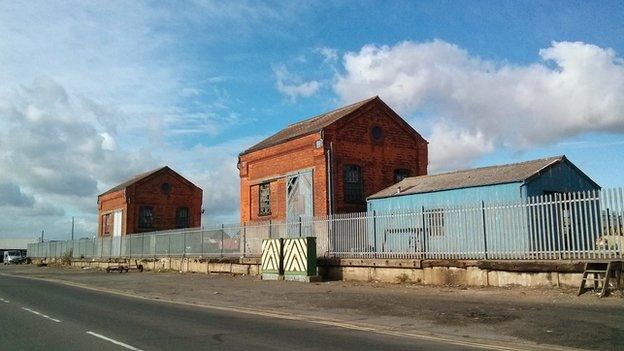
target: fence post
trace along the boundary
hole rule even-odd
[[[183,260],[185,259],[186,255],[186,247],[187,239],[186,241],[187,233],[185,229],[183,232],[183,254],[182,256]]]
[[[376,258],[377,256],[377,240],[376,221],[376,211],[374,210],[372,211],[373,219],[373,239],[374,244],[373,249],[374,247],[373,257]]]
[[[242,223],[243,227],[243,245],[242,256],[245,257],[246,251],[246,222],[244,222]]]
[[[273,221],[269,220],[269,239],[271,239],[272,235],[272,222]]]
[[[141,243],[142,241],[141,250],[141,259],[143,259],[144,253],[144,242],[145,236],[143,233],[141,236],[142,240]]]
[[[204,254],[204,231],[202,226],[201,231],[201,255],[203,258]]]
[[[223,257],[223,253],[224,239],[224,225],[222,222],[221,227],[221,249],[220,256]]]
[[[483,200],[482,199],[481,204],[482,220],[483,228],[484,250],[484,256],[487,261],[488,258],[487,239],[486,222],[485,209],[485,205]]]
[[[421,233],[422,231],[422,253],[423,259],[427,259],[427,252],[428,248],[427,241],[426,225],[425,212],[425,207],[421,205],[421,220],[422,228]]]

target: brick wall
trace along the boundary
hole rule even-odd
[[[286,174],[306,169],[312,169],[313,174],[314,202],[314,215],[327,214],[326,175],[326,162],[323,148],[316,149],[314,145],[316,140],[320,139],[320,133],[313,133],[275,146],[249,153],[241,156],[238,164],[241,180],[241,187],[240,216],[241,222],[264,220],[284,219],[286,215],[285,205],[286,201]],[[259,184],[270,181],[271,215],[259,216]]]
[[[427,142],[421,137],[413,132],[410,127],[383,104],[372,104],[326,128],[325,133],[326,144],[332,141],[333,169],[333,182],[334,188],[333,205],[334,213],[344,213],[366,211],[366,201],[355,205],[344,202],[344,192],[343,171],[345,165],[353,164],[361,167],[363,180],[364,197],[367,197],[385,188],[394,184],[394,169],[408,169],[411,176],[423,175],[427,174],[428,159],[427,154]],[[376,126],[380,127],[382,134],[380,140],[375,140],[372,135],[372,129]]]
[[[189,211],[189,227],[201,227],[202,190],[172,172],[163,171],[129,186],[124,190],[100,196],[99,201],[99,224],[98,234],[103,236],[103,216],[116,210],[123,209],[122,235],[141,232],[176,229],[176,212],[179,207],[187,207]],[[139,228],[139,211],[141,206],[149,206],[153,208],[154,219],[152,228]],[[164,182],[171,185],[169,192],[164,192],[161,186]]]
[[[98,236],[103,236],[104,234],[103,221],[104,223],[104,216],[107,214],[111,214],[111,221],[112,221],[112,213],[121,209],[122,213],[122,234],[126,232],[126,225],[125,220],[127,209],[126,200],[124,190],[118,191],[103,195],[99,197],[98,202],[98,210],[99,214],[98,219]],[[110,235],[112,235],[112,230],[113,226],[112,222],[111,223],[111,231]]]
[[[356,204],[349,204],[344,202],[343,165],[352,164],[360,166],[362,170],[364,198],[394,184],[394,169],[408,169],[411,176],[427,174],[427,142],[379,99],[359,109],[351,115],[343,118],[327,127],[322,131],[302,136],[283,143],[240,156],[239,165],[241,188],[240,214],[241,222],[264,220],[285,219],[286,195],[286,173],[308,168],[313,168],[314,216],[329,214],[330,203],[328,188],[326,150],[331,152],[331,165],[333,190],[332,205],[333,213],[342,213],[366,211],[366,201]],[[259,185],[264,182],[270,182],[271,215],[259,216]],[[374,126],[381,127],[382,137],[376,141],[372,136],[371,131]],[[316,149],[314,143],[324,137],[324,147]]]
[[[189,227],[201,227],[201,219],[202,190],[189,183],[173,173],[164,172],[134,184],[127,188],[128,203],[128,217],[127,224],[129,229],[128,233],[133,233],[160,230],[176,229],[176,212],[179,207],[187,207],[189,210]],[[154,211],[154,221],[153,228],[139,228],[139,211],[141,206],[152,206]],[[169,183],[171,186],[170,192],[165,193],[160,186],[164,183]]]

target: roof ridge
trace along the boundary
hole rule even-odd
[[[140,173],[135,175],[130,178],[126,178],[125,180],[121,182],[117,185],[107,190],[99,195],[97,196],[101,196],[106,194],[124,189],[133,184],[149,176],[166,168],[170,168],[166,165],[147,171]]]
[[[376,95],[363,100],[362,100],[352,103],[348,105],[336,108],[333,110],[328,111],[320,114],[315,115],[306,119],[287,125],[287,128],[295,126],[302,123],[309,122],[328,115],[340,111],[353,107],[359,104],[363,104],[373,100],[379,96]]]
[[[430,177],[455,174],[475,171],[476,170],[482,170],[492,168],[500,168],[504,167],[515,166],[530,163],[532,163],[549,160],[558,160],[563,159],[566,155],[559,155],[555,156],[537,159],[529,160],[518,162],[495,165],[484,166],[473,168],[467,168],[461,169],[445,172],[440,173],[423,175],[412,177],[409,178]]]
[[[307,119],[291,124],[251,146],[238,155],[241,156],[251,152],[258,151],[281,143],[289,140],[309,133],[316,132],[357,111],[372,101],[380,100],[378,95],[352,103],[318,115],[313,116]]]

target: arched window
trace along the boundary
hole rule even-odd
[[[152,228],[154,223],[154,218],[153,207],[149,206],[141,206],[139,209],[139,228],[146,229]]]
[[[188,228],[189,226],[189,211],[188,207],[178,207],[176,211],[176,227],[179,228]]]
[[[395,169],[394,172],[394,183],[397,183],[406,178],[410,176],[410,171],[407,169]]]
[[[344,190],[344,200],[346,203],[359,204],[364,201],[361,167],[356,165],[345,165],[343,170]]]

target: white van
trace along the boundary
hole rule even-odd
[[[25,257],[21,250],[9,250],[4,252],[3,261],[4,265],[15,263],[21,263]]]

